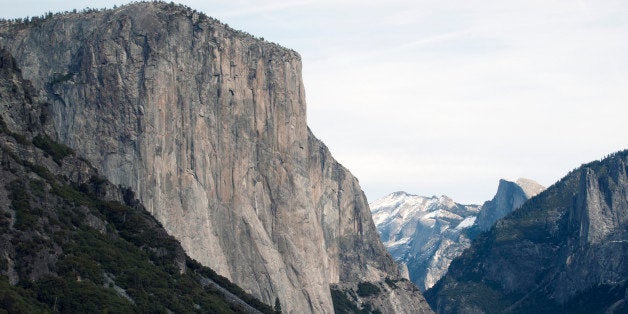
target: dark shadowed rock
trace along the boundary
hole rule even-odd
[[[529,200],[518,210],[502,219],[489,231],[480,235],[467,251],[451,263],[448,273],[431,289],[426,292],[427,299],[438,312],[447,313],[472,312],[563,312],[567,313],[626,312],[626,305],[628,269],[626,261],[628,250],[627,232],[628,228],[628,151],[620,151],[603,160],[583,165],[537,196]]]

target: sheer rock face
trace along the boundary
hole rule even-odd
[[[380,280],[387,276],[397,276],[396,266],[381,243],[371,218],[368,205],[356,179],[333,159],[326,147],[311,134],[306,124],[306,107],[299,54],[233,30],[203,15],[181,7],[160,3],[139,3],[108,11],[60,15],[29,25],[0,24],[0,45],[8,48],[34,87],[47,94],[55,132],[59,140],[89,160],[113,183],[130,187],[145,206],[183,246],[191,256],[270,304],[279,296],[284,311],[293,312],[333,312],[329,284]],[[423,297],[409,289],[396,294],[415,297],[417,304]],[[410,303],[408,309],[418,308]],[[429,311],[423,301],[422,308]]]
[[[426,292],[429,301],[438,312],[448,313],[471,312],[536,312],[625,312],[628,308],[628,268],[625,259],[628,249],[626,238],[628,230],[628,151],[621,151],[603,160],[583,165],[540,194],[524,203],[522,207],[498,222],[493,229],[479,236],[469,249],[451,263],[448,273],[431,289]]]
[[[518,178],[515,183],[523,190],[526,195],[528,199],[533,197],[540,193],[546,189],[547,188],[533,180],[525,178]]]
[[[475,223],[479,230],[485,231],[491,228],[497,221],[522,205],[525,201],[543,191],[544,187],[532,180],[521,178],[514,182],[504,180],[500,180],[497,192],[493,199],[484,203]]]

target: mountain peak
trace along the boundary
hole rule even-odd
[[[522,189],[528,199],[536,195],[545,190],[545,187],[537,182],[531,179],[525,178],[519,178],[516,180],[503,179],[503,178],[499,180],[498,192],[497,193],[509,191],[509,190],[516,186]]]
[[[395,197],[410,196],[414,196],[404,191],[397,191],[395,192],[394,192],[388,195],[391,197]]]
[[[546,189],[547,188],[533,180],[525,178],[519,178],[515,183],[521,187],[528,197],[529,198],[535,196],[540,193]]]
[[[493,199],[484,203],[475,223],[480,230],[484,231],[490,229],[496,221],[506,216],[506,215],[520,207],[536,190],[539,185],[542,189],[543,187],[531,180],[527,179],[519,179],[515,182],[504,179],[500,179],[497,191]],[[518,182],[522,182],[523,186],[518,183]]]
[[[451,256],[464,249],[460,244],[444,238],[448,236],[453,239],[466,238],[462,231],[472,226],[479,209],[478,205],[465,205],[459,204],[446,195],[436,196],[423,196],[411,195],[405,192],[396,192],[370,203],[374,221],[385,245],[396,261],[402,262],[409,271],[410,279],[423,289],[431,287],[442,275],[446,269]],[[418,270],[421,266],[432,262],[439,265],[429,270]],[[409,248],[416,248],[421,254],[413,251],[409,254]]]
[[[574,170],[530,201],[526,202],[515,214],[506,216],[488,232],[474,241],[469,249],[453,262],[446,276],[431,290],[426,293],[428,300],[436,311],[445,313],[470,312],[498,313],[505,312],[539,312],[625,313],[627,301],[627,270],[624,263],[626,250],[625,235],[628,228],[628,201],[625,192],[628,188],[628,154],[618,152],[603,160],[586,164]]]

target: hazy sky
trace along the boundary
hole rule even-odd
[[[180,1],[241,30],[293,49],[301,53],[308,106],[308,121],[314,133],[328,145],[334,156],[357,176],[370,201],[397,190],[423,195],[448,195],[457,201],[480,203],[493,197],[499,178],[528,177],[548,186],[577,166],[628,146],[628,1],[534,1],[417,1],[385,0],[377,1],[259,1],[199,1]],[[109,7],[129,1],[0,0],[1,17],[39,15],[45,12],[88,7]]]

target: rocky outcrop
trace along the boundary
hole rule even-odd
[[[628,150],[614,154],[603,160],[583,165],[540,194],[526,202],[520,209],[502,219],[486,233],[480,235],[468,250],[452,262],[447,275],[425,294],[436,311],[445,313],[470,312],[556,312],[573,313],[608,312],[615,313],[626,312],[628,268],[625,259],[628,246],[626,239],[628,228]]]
[[[489,229],[500,219],[504,217],[511,212],[522,205],[525,201],[543,191],[544,187],[532,180],[521,178],[514,182],[504,180],[500,180],[497,192],[493,199],[484,203],[475,223],[477,227],[480,231],[485,231]]]
[[[332,158],[325,146],[312,135],[306,124],[305,94],[301,78],[301,61],[297,53],[234,30],[204,15],[184,7],[162,3],[137,3],[113,10],[58,15],[26,25],[5,22],[0,25],[0,44],[10,50],[34,88],[46,93],[55,137],[88,160],[113,183],[129,187],[146,207],[183,246],[191,256],[270,304],[278,297],[285,312],[333,312],[329,284],[349,284],[397,276],[397,267],[379,240],[366,200],[356,179]],[[418,304],[422,296],[412,291],[399,290],[398,295],[406,293]],[[413,310],[421,307],[408,305]]]
[[[379,282],[371,282],[367,281],[349,284],[335,284],[331,286],[331,291],[336,313],[381,313],[386,314],[405,313],[423,313],[428,306],[423,299],[418,301],[412,294],[409,294],[405,291],[413,291],[415,295],[420,294],[418,288],[412,283],[406,279],[398,279],[386,278]]]

